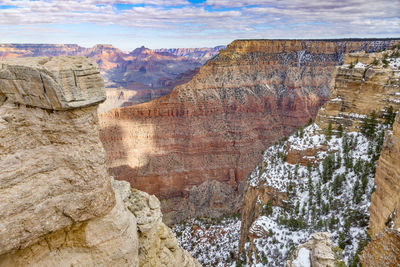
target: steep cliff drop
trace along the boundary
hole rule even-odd
[[[372,241],[365,247],[360,257],[363,266],[400,266],[400,221],[399,217],[400,207],[400,119],[400,112],[397,116],[393,126],[393,132],[388,132],[386,138],[382,152],[378,162],[375,178],[376,190],[372,195],[370,210],[370,220],[369,224]]]
[[[48,58],[44,57],[15,59],[0,62],[0,266],[177,266],[199,266],[198,262],[177,245],[177,241],[168,227],[162,223],[162,216],[158,199],[138,190],[132,190],[127,182],[110,179],[106,169],[106,155],[99,138],[97,110],[98,104],[105,100],[104,83],[97,65],[84,57],[63,57]]]
[[[188,83],[178,86],[168,95],[145,104],[113,110],[100,116],[101,132],[101,139],[107,152],[110,172],[118,179],[129,181],[132,185],[166,200],[162,201],[166,223],[174,223],[189,217],[204,216],[213,217],[240,211],[243,182],[259,161],[263,150],[315,116],[318,109],[328,98],[332,73],[335,65],[343,63],[344,53],[358,50],[375,51],[393,45],[395,40],[258,40],[239,40],[232,43],[216,57],[208,61]]]
[[[288,138],[284,138],[264,152],[263,159],[250,176],[244,199],[242,212],[241,235],[239,250],[242,258],[253,263],[263,263],[268,266],[281,266],[296,246],[304,242],[315,232],[324,231],[332,232],[333,247],[340,247],[334,252],[341,252],[337,260],[352,266],[359,264],[358,254],[368,241],[367,228],[371,210],[370,229],[376,233],[384,229],[385,222],[393,226],[392,233],[397,226],[395,211],[398,206],[397,169],[396,122],[393,129],[393,137],[387,140],[376,170],[376,165],[383,143],[385,131],[389,133],[395,112],[400,109],[400,87],[399,78],[400,55],[396,49],[379,53],[353,53],[346,55],[343,66],[338,66],[333,74],[332,92],[330,98],[318,112],[315,122],[304,128],[300,128]],[[379,238],[388,240],[388,250],[395,255],[398,236],[384,233]],[[376,179],[377,190],[371,199],[371,195],[374,190],[374,175]],[[366,266],[380,266],[378,259],[374,264]],[[383,246],[375,251],[385,251]]]

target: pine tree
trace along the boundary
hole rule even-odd
[[[385,120],[384,124],[389,125],[391,127],[393,126],[396,114],[393,110],[393,107],[391,106],[390,105],[386,112],[384,116]]]
[[[337,129],[337,135],[340,139],[343,135],[343,127],[340,123]]]
[[[327,129],[325,132],[327,142],[328,141],[331,139],[333,133],[332,124],[330,121]]]
[[[364,117],[363,123],[361,127],[361,131],[366,137],[370,138],[374,137],[377,125],[378,125],[377,116],[375,111],[373,110],[370,114],[370,115],[365,118]]]

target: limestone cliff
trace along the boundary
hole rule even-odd
[[[84,57],[29,58],[0,61],[0,266],[200,266],[186,251],[180,248],[170,230],[162,222],[159,201],[153,196],[131,189],[129,183],[111,180],[106,170],[106,155],[99,138],[98,128],[97,105],[105,99],[104,85],[98,66]]]
[[[388,107],[392,106],[394,110],[398,110],[400,106],[399,79],[400,72],[397,64],[389,64],[385,68],[382,63],[386,54],[390,55],[391,51],[379,53],[355,53],[346,55],[344,65],[337,68],[334,75],[335,77],[334,84],[331,91],[331,97],[327,102],[319,111],[316,120],[317,124],[323,129],[327,129],[330,122],[334,130],[341,124],[346,131],[359,130],[364,118],[369,115],[372,111],[376,112],[378,117],[382,117]],[[397,60],[394,58],[393,63]],[[388,62],[392,59],[388,58]]]
[[[400,220],[398,214],[400,210],[400,114],[397,114],[393,128],[393,132],[387,132],[386,139],[378,163],[375,177],[376,191],[372,194],[370,210],[369,232],[372,238],[371,242],[367,245],[360,256],[363,266],[398,266],[400,263]]]
[[[379,233],[386,227],[396,229],[400,229],[400,216],[396,213],[400,212],[400,114],[397,114],[393,128],[393,132],[388,132],[386,138],[378,163],[375,177],[376,191],[372,196],[370,210],[370,233],[372,237]]]
[[[141,105],[116,109],[100,116],[101,129],[101,139],[107,152],[111,173],[119,179],[127,180],[133,186],[167,200],[162,208],[166,213],[166,223],[175,222],[191,216],[215,216],[239,211],[241,204],[242,182],[249,174],[260,159],[262,151],[276,141],[316,116],[318,108],[328,99],[332,72],[335,66],[342,63],[345,52],[362,50],[375,51],[395,43],[395,40],[322,40],[318,41],[296,40],[239,40],[232,43],[216,57],[208,61],[188,83],[176,87],[169,95]]]

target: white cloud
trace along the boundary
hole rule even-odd
[[[372,3],[367,0],[344,0],[340,1],[328,0],[321,1],[299,0],[277,1],[267,0],[244,0],[240,1],[222,0],[207,0],[204,4],[192,5],[187,0],[122,0],[118,1],[106,0],[83,0],[79,1],[65,0],[41,1],[18,0],[2,0],[0,6],[16,6],[17,8],[0,9],[0,25],[20,26],[21,34],[25,34],[22,27],[38,25],[44,29],[46,25],[65,24],[78,24],[93,23],[99,25],[116,25],[134,30],[162,30],[171,36],[209,39],[260,38],[301,38],[338,37],[383,35],[395,37],[400,36],[400,1],[386,0],[377,0]],[[117,3],[135,5],[131,9],[119,10],[113,5]]]

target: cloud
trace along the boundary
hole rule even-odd
[[[99,25],[113,25],[139,31],[145,29],[149,31],[165,31],[166,35],[177,37],[185,37],[210,39],[221,38],[227,39],[242,38],[301,38],[300,34],[306,38],[330,37],[369,36],[373,35],[380,36],[384,35],[395,37],[400,36],[400,1],[379,0],[372,2],[365,0],[328,0],[320,1],[298,0],[279,1],[265,0],[244,0],[240,1],[222,0],[208,0],[200,4],[193,4],[185,0],[122,0],[118,1],[106,0],[82,0],[78,1],[66,0],[40,0],[36,1],[22,0],[3,0],[0,4],[0,26],[20,26],[21,35],[23,27],[37,25],[44,27],[52,25],[94,24]]]

